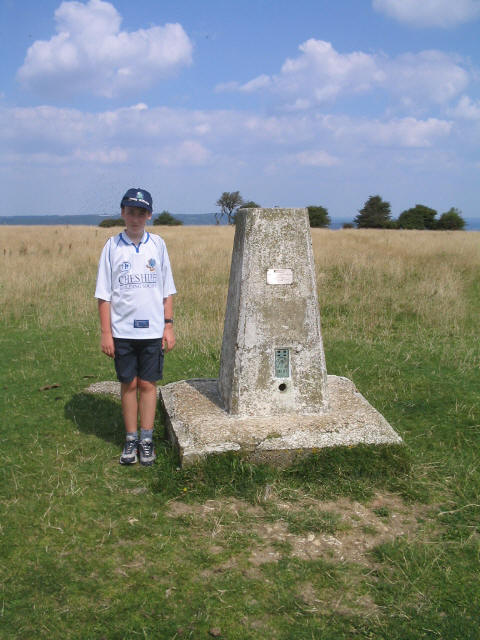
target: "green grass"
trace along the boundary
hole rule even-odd
[[[97,354],[96,336],[78,331],[31,331],[28,336],[11,328],[2,333],[3,374],[2,381],[4,463],[2,467],[1,564],[0,626],[4,638],[58,637],[63,638],[208,637],[209,628],[219,627],[227,638],[414,638],[477,638],[480,594],[478,579],[479,474],[478,369],[465,376],[460,370],[472,345],[465,338],[463,355],[445,341],[424,349],[412,331],[402,348],[392,340],[390,345],[325,343],[330,372],[350,375],[364,394],[388,418],[405,439],[406,447],[359,447],[322,450],[284,470],[249,463],[237,455],[215,456],[181,471],[169,443],[158,440],[159,461],[154,468],[121,468],[116,462],[123,437],[119,403],[109,397],[84,394],[84,388],[93,381],[112,378],[111,362]],[[303,504],[304,499],[333,500],[340,496],[365,503],[383,491],[401,495],[407,505],[428,504],[430,539],[397,539],[374,549],[375,570],[333,559],[300,559],[293,556],[288,543],[276,543],[279,560],[258,565],[251,574],[249,557],[252,546],[265,544],[260,534],[252,532],[248,504],[261,510],[252,521],[265,523],[284,522],[290,534],[337,533],[340,520]],[[246,506],[236,519],[222,517],[216,537],[213,519],[190,514],[179,518],[167,514],[172,500],[194,506],[233,499]],[[350,605],[337,616],[325,604],[307,603],[299,593],[299,585],[307,584],[323,603],[322,594],[343,594]],[[211,362],[190,362],[191,375],[214,375],[218,362],[212,357]],[[168,356],[167,381],[177,378],[183,366],[182,352]],[[373,613],[354,604],[365,595],[375,604]],[[288,513],[275,505],[280,499],[294,508]],[[392,511],[384,506],[377,515],[384,520]],[[61,386],[44,391],[38,389],[55,383]]]
[[[465,640],[479,638],[480,470],[480,367],[478,327],[480,273],[472,268],[467,274],[467,310],[457,327],[431,329],[410,312],[397,317],[390,331],[342,336],[336,329],[339,309],[322,317],[328,373],[347,376],[404,438],[405,447],[358,447],[321,450],[285,469],[251,464],[237,455],[213,456],[189,468],[179,469],[175,453],[163,438],[161,417],[156,421],[158,462],[153,468],[122,468],[117,462],[123,438],[120,404],[110,397],[85,394],[85,387],[95,381],[113,379],[113,364],[99,352],[95,317],[84,326],[40,328],[33,319],[20,324],[6,319],[1,327],[0,350],[2,354],[0,407],[3,454],[0,475],[0,638],[208,638],[210,629],[220,628],[222,637],[232,639],[419,639]],[[219,365],[214,336],[200,337],[198,343],[180,347],[167,356],[164,383],[184,378],[216,376]],[[357,556],[351,549],[370,541]],[[334,540],[344,541],[343,558]]]

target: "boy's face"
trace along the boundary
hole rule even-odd
[[[126,206],[122,208],[121,215],[125,222],[127,231],[137,235],[144,232],[143,231],[147,221],[151,219],[152,213],[143,208]]]

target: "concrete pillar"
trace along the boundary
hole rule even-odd
[[[327,375],[322,342],[313,257],[308,217],[306,209],[248,209],[238,211],[226,312],[219,379],[189,379],[161,386],[161,402],[167,430],[178,452],[182,464],[192,464],[207,455],[235,451],[253,461],[285,465],[322,447],[351,446],[358,444],[400,444],[402,440],[379,412],[375,410],[347,378]]]
[[[314,262],[307,209],[274,209],[242,209],[236,215],[236,226],[223,338],[219,379],[219,392],[225,409],[232,414],[266,416],[292,413],[315,414],[328,410],[327,375],[321,333]]]

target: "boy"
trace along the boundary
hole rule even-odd
[[[153,445],[153,428],[157,402],[156,381],[162,378],[164,348],[168,352],[176,345],[173,327],[173,296],[176,292],[165,242],[158,235],[150,235],[145,229],[146,222],[152,218],[152,199],[149,192],[140,188],[130,188],[121,199],[121,215],[125,223],[125,230],[107,241],[100,257],[95,295],[97,299],[101,326],[101,349],[108,356],[114,358],[117,377],[121,384],[121,401],[126,433],[126,442],[120,458],[120,464],[128,465],[136,463],[139,457],[141,465],[152,465],[156,457]],[[137,415],[140,415],[140,439],[137,429]]]

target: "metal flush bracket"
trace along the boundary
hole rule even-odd
[[[275,349],[275,378],[290,378],[290,356],[288,348],[283,348],[281,349]]]

